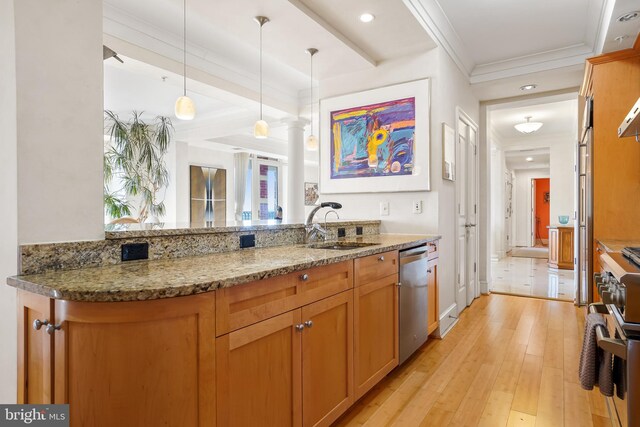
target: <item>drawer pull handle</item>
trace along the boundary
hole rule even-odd
[[[378,259],[378,261],[382,262],[383,261],[385,260],[384,256],[380,256]]]
[[[299,277],[301,281],[308,281],[309,279],[309,275],[307,274],[301,274],[303,275],[299,275],[301,276]]]
[[[307,320],[309,321],[305,321],[304,324],[305,327],[310,328],[313,326],[313,321],[311,320]]]
[[[61,325],[48,324],[46,328],[46,332],[50,335],[53,335],[55,332],[56,331],[61,329]]]
[[[46,318],[43,322],[39,319],[35,319],[32,324],[34,330],[39,330],[43,327],[41,326],[45,326],[49,325],[49,322]]]
[[[298,331],[303,331],[305,326],[304,324],[297,324],[296,326],[295,324],[295,329]]]

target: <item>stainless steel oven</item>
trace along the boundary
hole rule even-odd
[[[616,383],[616,390],[621,390],[612,398],[606,398],[613,426],[618,427],[640,427],[640,266],[635,264],[621,253],[605,253],[600,258],[604,272],[594,275],[598,293],[602,299],[602,303],[589,305],[589,311],[604,314],[607,318],[607,322],[611,327],[612,337],[605,337],[602,330],[597,330],[598,346],[617,357],[621,371],[621,382]]]

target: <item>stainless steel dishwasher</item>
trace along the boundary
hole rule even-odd
[[[400,266],[399,295],[399,363],[401,364],[405,361],[422,345],[426,342],[428,335],[427,309],[428,305],[428,258],[428,251],[426,245],[416,247],[401,251],[399,255]]]

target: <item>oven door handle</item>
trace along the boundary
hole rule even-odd
[[[597,344],[601,349],[617,356],[624,360],[627,360],[627,350],[625,342],[620,339],[613,339],[604,336],[604,326],[601,326],[596,329]],[[589,307],[589,312],[603,314],[602,308],[606,311],[604,304],[591,304]]]

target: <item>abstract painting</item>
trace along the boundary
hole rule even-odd
[[[413,170],[414,154],[415,98],[411,97],[331,112],[331,179],[338,179],[376,176],[411,175]]]
[[[422,79],[409,82],[392,85],[321,99],[320,104],[320,155],[319,162],[320,190],[323,194],[379,192],[430,191],[430,79]]]

